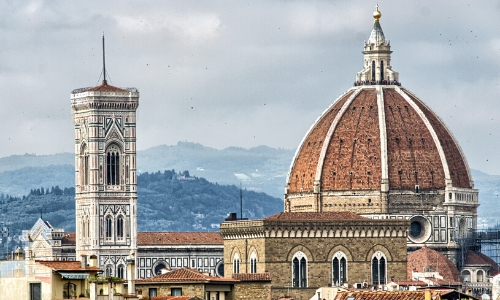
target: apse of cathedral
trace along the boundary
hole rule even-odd
[[[368,40],[364,44],[362,70],[356,74],[354,85],[325,110],[306,134],[297,150],[288,174],[284,198],[286,212],[334,212],[349,211],[374,219],[410,219],[411,226],[408,239],[408,252],[413,251],[425,245],[442,253],[456,263],[459,249],[459,240],[465,237],[469,231],[476,229],[478,197],[467,161],[456,139],[438,115],[424,102],[401,84],[398,72],[394,71],[391,62],[391,45],[384,35],[380,22],[382,14],[377,8],[373,15],[374,19],[373,28]]]

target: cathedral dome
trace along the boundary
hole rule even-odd
[[[398,72],[392,71],[390,42],[386,39],[379,21],[381,14],[377,8],[372,31],[364,46],[363,70],[357,73],[354,86],[328,107],[307,132],[297,150],[287,177],[285,196],[285,212],[312,211],[349,211],[378,218],[403,218],[411,220],[410,241],[421,245],[430,239],[441,243],[453,239],[453,233],[446,232],[453,226],[460,226],[457,232],[462,235],[475,226],[474,212],[477,207],[477,190],[473,188],[473,182],[465,156],[452,133],[434,111],[412,92],[400,85]],[[436,216],[423,216],[422,211],[442,213],[443,218]]]

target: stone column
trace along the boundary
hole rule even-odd
[[[132,254],[127,257],[127,281],[128,283],[127,288],[128,286],[127,293],[129,295],[134,295],[136,294],[135,289],[135,270],[136,272],[135,265],[135,256],[133,252]]]

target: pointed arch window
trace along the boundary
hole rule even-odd
[[[106,153],[106,179],[107,185],[119,185],[120,183],[120,152],[117,146],[113,145],[108,148],[108,149]]]
[[[234,274],[238,274],[240,271],[240,261],[239,254],[237,253],[235,253],[233,260],[233,272]]]
[[[107,265],[106,267],[106,271],[105,273],[107,277],[112,276],[113,274],[113,269],[111,265]]]
[[[381,61],[380,64],[380,79],[381,81],[384,80],[384,61]]]
[[[292,283],[293,287],[307,287],[307,258],[305,254],[300,251],[296,253],[295,254],[292,259]]]
[[[339,286],[343,284],[343,283],[347,281],[347,262],[346,255],[342,252],[338,251],[333,257],[332,264],[332,276],[333,282],[331,283],[335,286]]]
[[[80,162],[81,185],[86,186],[89,184],[89,156],[87,148],[85,144],[84,144],[81,149]]]
[[[105,236],[107,240],[110,240],[112,236],[112,218],[111,216],[107,216],[105,220]]]
[[[119,265],[117,269],[117,277],[124,279],[125,279],[125,267],[123,265]]]
[[[123,230],[124,227],[123,224],[124,223],[123,216],[120,215],[117,219],[116,224],[116,230],[117,238],[118,240],[122,240],[124,235]]]
[[[371,263],[372,265],[372,283],[375,284],[385,284],[386,282],[386,268],[387,270],[386,258],[385,256],[382,252],[378,251],[373,255]]]
[[[255,252],[252,252],[251,256],[250,257],[250,273],[257,273],[257,256]]]
[[[376,69],[375,61],[372,61],[371,73],[372,81],[375,81],[376,79],[376,75],[375,71]]]

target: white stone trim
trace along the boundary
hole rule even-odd
[[[320,115],[309,129],[305,136],[302,139],[300,145],[297,149],[291,162],[287,176],[285,181],[286,187],[288,186],[292,169],[301,150],[304,145],[304,143],[307,138],[310,134],[312,130],[316,127],[317,124],[332,107],[349,92],[352,90],[356,89],[358,87],[353,87],[336,99],[324,112]],[[287,191],[284,192],[287,193]]]
[[[443,166],[445,177],[445,186],[447,187],[451,186],[451,178],[449,169],[445,154],[442,146],[436,133],[434,129],[427,118],[423,112],[413,100],[399,87],[395,87],[396,92],[398,92],[411,106],[417,113],[425,124],[431,135],[438,151]],[[433,110],[428,109],[431,111]]]
[[[324,161],[329,145],[330,141],[339,122],[342,117],[349,106],[352,102],[359,94],[363,89],[363,87],[358,87],[348,99],[344,104],[340,110],[335,117],[330,126],[324,141],[322,147],[318,161],[315,177],[315,182],[320,182],[322,170],[324,165]],[[319,192],[320,188],[317,189],[319,190],[314,192]]]
[[[389,192],[388,162],[387,153],[387,143],[386,122],[384,106],[384,102],[383,89],[380,85],[376,87],[377,95],[377,106],[378,110],[379,124],[381,155],[380,160],[381,158],[381,188],[380,186],[382,192]]]

